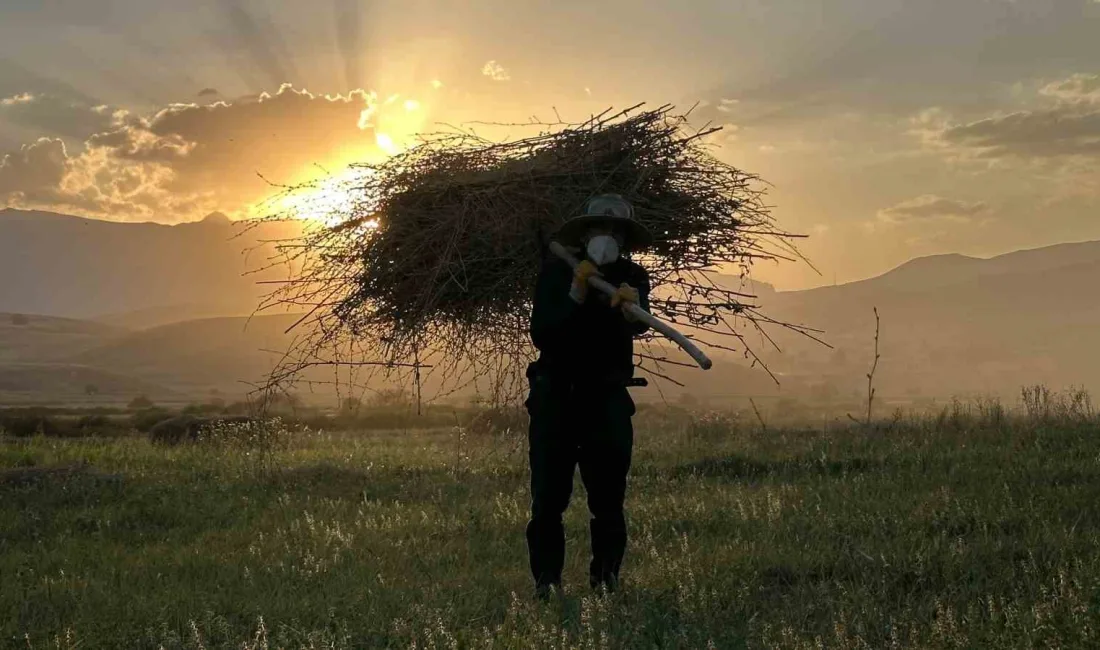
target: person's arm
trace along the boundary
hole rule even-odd
[[[573,276],[564,263],[554,259],[548,259],[543,262],[536,283],[530,327],[530,336],[535,347],[540,350],[554,347],[576,314],[579,306],[578,302],[571,294]]]
[[[639,267],[635,277],[630,284],[638,291],[639,300],[637,304],[645,311],[649,312],[649,295],[650,289],[648,273],[643,269]],[[624,314],[627,320],[629,329],[634,336],[638,336],[645,333],[649,329],[649,325],[645,322],[641,320],[633,319]]]

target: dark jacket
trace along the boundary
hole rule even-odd
[[[645,323],[627,321],[620,309],[610,307],[609,297],[590,286],[584,303],[578,304],[569,295],[574,275],[568,264],[551,255],[544,260],[536,285],[530,327],[531,338],[540,355],[533,369],[544,375],[569,378],[573,381],[624,381],[634,376],[633,339],[648,329]],[[639,265],[624,258],[599,268],[603,278],[616,287],[624,282],[639,290],[639,306],[648,311],[649,278],[647,272]]]

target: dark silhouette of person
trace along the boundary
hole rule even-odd
[[[584,214],[567,220],[555,237],[562,245],[585,251],[585,259],[574,269],[554,256],[546,256],[537,279],[529,332],[540,357],[527,368],[530,391],[526,406],[530,416],[529,455],[531,475],[532,517],[526,529],[530,565],[539,599],[561,587],[565,550],[565,535],[562,518],[570,500],[575,469],[579,465],[591,516],[591,543],[590,586],[615,590],[627,542],[624,502],[633,443],[632,417],[636,407],[626,388],[634,373],[633,340],[648,328],[625,311],[626,303],[635,303],[648,311],[649,278],[646,270],[623,255],[651,243],[650,233],[634,219],[632,206],[618,195],[598,195],[588,202]],[[588,287],[588,279],[595,273],[619,289],[610,297]]]

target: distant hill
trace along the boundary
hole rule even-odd
[[[39,363],[54,360],[63,360],[88,350],[105,345],[125,334],[125,330],[100,323],[30,314],[0,313],[0,364],[11,363]]]
[[[5,363],[0,365],[0,406],[9,406],[42,403],[59,404],[125,404],[138,395],[144,395],[157,402],[187,401],[185,397],[160,385],[122,374],[75,364],[39,364]]]
[[[17,278],[0,283],[0,367],[11,390],[19,378],[42,389],[71,391],[77,386],[62,373],[108,372],[125,391],[142,386],[182,396],[205,396],[212,390],[240,394],[270,371],[278,356],[290,343],[284,331],[294,317],[269,315],[248,319],[265,290],[256,280],[286,278],[286,269],[248,277],[243,271],[261,266],[272,249],[260,241],[288,236],[293,226],[271,224],[243,234],[222,216],[179,226],[101,222],[50,213],[0,210],[0,278]],[[976,393],[1014,396],[1023,384],[1042,382],[1058,387],[1074,384],[1100,388],[1100,242],[1080,242],[1014,252],[987,259],[952,254],[917,258],[875,278],[805,291],[784,292],[734,276],[715,274],[711,279],[726,288],[756,296],[751,301],[771,318],[821,329],[832,349],[772,326],[769,331],[783,352],[771,351],[762,336],[748,337],[783,384],[777,389],[767,374],[732,354],[714,352],[716,368],[706,373],[673,365],[665,371],[694,395],[814,395],[857,399],[866,391],[865,374],[872,358],[875,307],[881,315],[880,360],[875,386],[884,398],[914,399]],[[682,390],[666,384],[664,395],[676,395]],[[658,398],[662,393],[652,388],[639,396]]]
[[[1014,395],[1024,383],[1046,382],[1058,387],[1073,384],[1100,387],[1100,258],[1100,242],[1084,242],[1011,253],[988,259],[949,255],[915,259],[883,275],[863,281],[797,292],[779,292],[763,303],[764,312],[783,321],[805,324],[825,330],[823,338],[836,347],[835,351],[782,332],[776,334],[786,353],[769,355],[769,361],[792,374],[830,377],[847,389],[857,390],[871,359],[875,324],[872,310],[877,307],[881,318],[879,387],[896,394],[943,396],[966,391]]]
[[[206,395],[212,390],[230,394],[240,394],[250,390],[244,382],[256,382],[266,378],[279,358],[278,353],[287,349],[292,339],[283,332],[297,320],[297,315],[266,316],[199,319],[150,328],[118,337],[103,346],[87,350],[71,358],[72,362],[103,369],[116,369],[136,378],[170,387],[176,391],[196,395]]]
[[[187,305],[231,306],[233,313],[250,313],[268,289],[257,285],[257,281],[286,277],[286,270],[245,275],[266,266],[275,249],[264,241],[282,239],[296,232],[296,225],[271,223],[249,230],[233,224],[218,214],[203,221],[176,225],[107,222],[45,212],[0,209],[0,277],[20,280],[0,282],[0,311],[33,313],[83,318]]]
[[[252,314],[252,309],[245,309],[245,305],[239,304],[210,302],[212,303],[189,303],[151,307],[120,313],[114,313],[95,316],[92,321],[110,326],[132,330],[142,330],[185,321],[223,317],[243,317]]]

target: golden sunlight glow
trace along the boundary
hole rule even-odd
[[[414,98],[407,98],[402,102],[383,105],[374,116],[372,124],[375,132],[375,144],[387,156],[393,156],[408,148],[418,134],[422,132],[427,120],[429,107]]]
[[[376,107],[372,105],[361,111],[358,123],[358,127],[360,130],[364,130],[372,126],[372,119],[376,111]]]
[[[369,170],[359,167],[347,167],[353,163],[378,164],[408,148],[422,131],[428,117],[430,107],[413,98],[398,101],[399,95],[393,94],[380,103],[372,101],[360,113],[357,125],[360,130],[373,130],[374,147],[344,151],[337,160],[328,161],[328,168],[346,168],[345,171],[320,179],[315,178],[316,165],[303,169],[303,174],[294,182],[303,183],[299,188],[267,199],[247,208],[252,217],[279,215],[330,226],[342,223],[354,212],[361,214],[368,208],[357,201],[352,190]],[[362,228],[373,229],[379,227],[376,219],[362,223]],[[372,90],[371,97],[377,97]]]
[[[330,226],[342,223],[355,212],[360,212],[368,207],[359,204],[355,195],[354,188],[370,171],[359,168],[349,168],[344,171],[302,186],[297,189],[267,200],[250,208],[254,216],[260,216],[276,214],[290,218],[319,223]],[[378,223],[375,218],[363,224],[368,228],[377,228]]]
[[[377,145],[385,152],[391,156],[396,154],[399,150],[391,136],[385,133],[377,132],[375,137]]]

